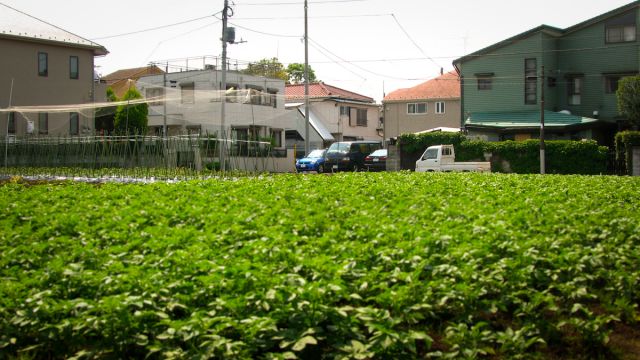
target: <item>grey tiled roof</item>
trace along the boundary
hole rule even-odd
[[[47,42],[58,42],[63,43],[68,46],[76,46],[94,49],[95,55],[104,55],[108,52],[103,46],[74,34],[42,20],[36,18],[21,11],[1,3],[0,4],[0,36],[5,36],[16,38],[34,39]]]

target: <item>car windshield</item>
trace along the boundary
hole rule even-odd
[[[425,159],[437,159],[438,151],[438,149],[436,148],[432,149],[429,149],[427,150],[425,155]]]
[[[322,158],[324,155],[325,150],[322,150],[318,149],[310,152],[306,157],[309,158]]]
[[[348,153],[350,148],[350,144],[348,143],[333,143],[326,152],[331,153]]]
[[[377,157],[387,156],[387,149],[379,149],[370,154],[369,156],[379,156]]]

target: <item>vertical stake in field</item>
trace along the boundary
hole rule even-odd
[[[9,131],[9,124],[11,117],[12,112],[7,112],[7,123],[6,127],[5,144],[5,169],[9,168],[8,167],[8,153]],[[10,108],[12,103],[12,96],[14,83],[14,79],[12,77],[11,83],[10,94],[9,99],[8,108]],[[14,125],[15,123],[15,117],[14,119]]]
[[[544,65],[542,65],[541,70],[541,91],[540,114],[540,174],[545,174],[546,171],[545,166],[545,135],[544,131],[545,111],[545,74]]]

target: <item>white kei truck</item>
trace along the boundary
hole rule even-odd
[[[491,162],[455,162],[455,155],[453,145],[435,145],[427,148],[418,161],[416,161],[416,172],[491,172]]]

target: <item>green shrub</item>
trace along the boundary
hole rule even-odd
[[[624,131],[616,134],[615,138],[616,158],[617,165],[622,169],[622,173],[629,175],[631,174],[632,164],[632,148],[635,146],[640,146],[640,131]]]
[[[428,146],[443,144],[451,144],[455,146],[456,161],[485,161],[485,154],[490,154],[492,159],[492,171],[497,172],[532,173],[540,173],[540,145],[539,140],[493,142],[468,140],[465,135],[458,133],[435,133],[405,134],[400,136],[402,163],[407,169],[414,163]],[[594,141],[580,141],[556,140],[554,141],[546,141],[546,172],[556,174],[601,174],[607,171],[607,148],[600,146]],[[504,161],[508,164],[508,168],[504,166]]]

